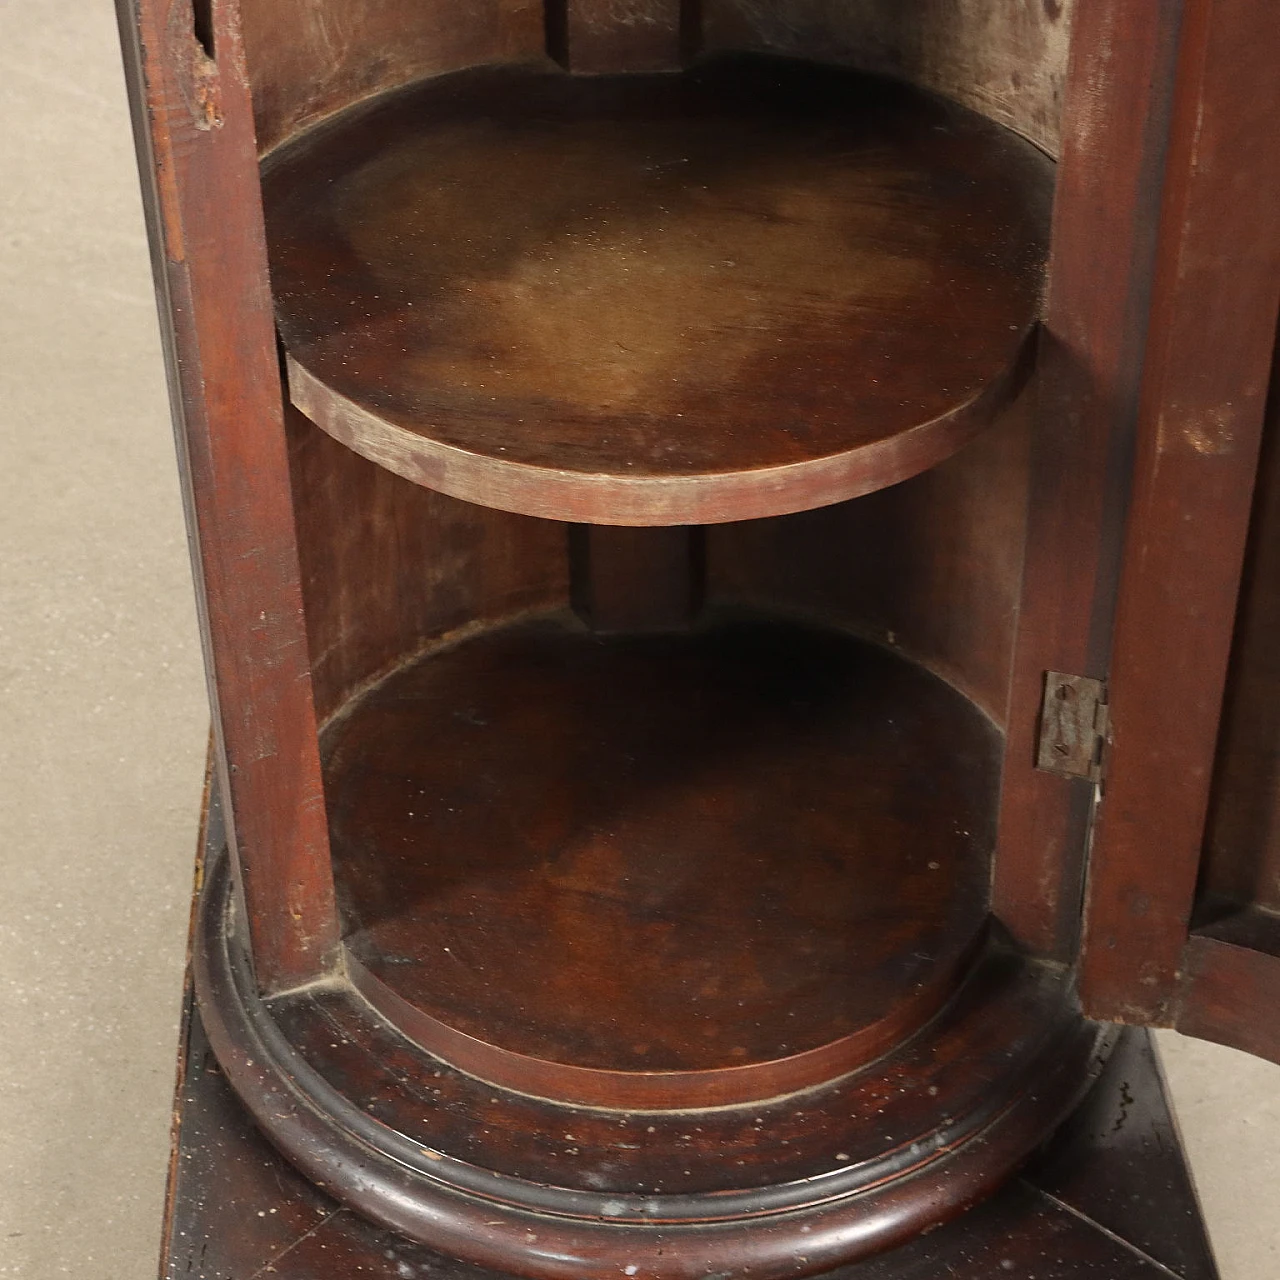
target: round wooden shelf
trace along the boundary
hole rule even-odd
[[[1025,141],[966,109],[887,80],[785,59],[734,56],[681,73],[578,77],[545,67],[492,68],[447,75],[346,113],[270,158],[263,181],[274,290],[293,403],[321,427],[366,457],[419,483],[476,503],[543,517],[603,524],[700,524],[773,515],[821,506],[897,482],[946,458],[991,420],[1016,392],[1039,306],[1053,179],[1051,162]]]
[[[680,635],[599,638],[568,617],[513,624],[425,657],[386,680],[341,715],[324,739],[334,868],[347,926],[352,978],[370,1002],[419,1045],[484,1080],[539,1096],[597,1106],[662,1109],[746,1103],[823,1083],[878,1057],[928,1020],[954,991],[984,929],[1001,741],[991,722],[949,686],[898,656],[837,631],[757,617],[722,618]]]

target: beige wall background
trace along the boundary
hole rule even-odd
[[[159,1240],[186,921],[207,716],[142,219],[110,0],[0,0],[0,1276],[37,1280],[136,1280],[153,1275]],[[1275,1280],[1280,1274],[1280,1068],[1169,1034],[1160,1042],[1225,1280]]]

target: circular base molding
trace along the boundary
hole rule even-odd
[[[483,1084],[431,1056],[383,1022],[344,977],[264,1001],[255,988],[224,854],[208,869],[193,965],[202,1018],[219,1063],[256,1122],[287,1158],[329,1194],[388,1228],[467,1262],[541,1280],[603,1280],[623,1275],[665,1280],[747,1275],[759,1280],[819,1273],[898,1244],[953,1217],[998,1187],[1067,1114],[1097,1073],[1112,1034],[1082,1019],[1062,974],[990,946],[948,1007],[912,1038],[863,1069],[808,1090],[747,1107],[632,1113],[552,1103]]]

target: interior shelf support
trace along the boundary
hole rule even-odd
[[[678,69],[695,55],[701,42],[701,0],[637,0],[625,5],[605,5],[596,0],[546,0],[547,53],[574,73],[591,74]]]
[[[604,633],[672,631],[690,626],[702,608],[704,589],[704,530],[700,527],[632,527],[569,525],[571,599],[575,612],[593,631]]]

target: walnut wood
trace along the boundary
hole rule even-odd
[[[474,1164],[470,1150],[448,1150],[379,1119],[385,1103],[448,1083],[422,1058],[408,1071],[383,1048],[355,1060],[358,1077],[334,1085],[290,1044],[300,1041],[340,1064],[386,1026],[375,1020],[354,1037],[325,1015],[325,1005],[344,1000],[344,984],[313,988],[265,1005],[257,996],[240,952],[224,861],[217,862],[208,879],[195,958],[196,984],[209,1037],[231,1084],[280,1149],[329,1192],[396,1231],[477,1265],[559,1280],[602,1280],[628,1265],[654,1280],[690,1280],[714,1272],[748,1272],[765,1280],[814,1273],[901,1242],[952,1217],[1001,1184],[1043,1134],[1065,1115],[1105,1056],[1106,1039],[1076,1014],[1059,970],[993,954],[992,965],[976,973],[959,1043],[970,1047],[956,1058],[927,1032],[897,1053],[831,1087],[829,1115],[818,1094],[776,1100],[784,1115],[817,1106],[806,1127],[828,1151],[844,1117],[845,1137],[878,1145],[878,1116],[897,1094],[916,1136],[868,1161],[853,1162],[851,1151],[837,1150],[828,1175],[795,1183],[734,1188],[736,1168],[697,1129],[731,1113],[716,1110],[671,1118],[690,1136],[684,1167],[717,1170],[726,1188],[720,1194],[654,1195],[643,1181],[626,1191],[582,1190],[505,1176]],[[545,1118],[529,1137],[541,1133],[560,1148],[563,1122],[605,1125],[612,1130],[608,1162],[627,1116],[544,1104]],[[760,1107],[735,1112],[743,1139],[760,1143],[770,1129]],[[412,1132],[449,1114],[435,1093],[437,1111],[419,1095]],[[348,1016],[370,1018],[347,994]],[[351,1100],[374,1089],[363,1108]],[[978,1105],[955,1106],[965,1094]],[[380,1082],[385,1062],[393,1075]]]
[[[1128,1021],[1165,1022],[1175,991],[1199,870],[1213,761],[1280,299],[1280,241],[1272,212],[1280,203],[1280,29],[1266,0],[1200,0],[1187,6],[1178,75],[1179,91],[1167,165],[1151,331],[1137,431],[1134,494],[1127,532],[1114,639],[1110,694],[1114,741],[1108,756],[1106,794],[1091,846],[1081,966],[1081,1000],[1094,1015]]]
[[[1179,8],[1140,0],[1081,5],[1076,14],[1053,230],[1053,260],[1036,377],[1037,409],[1024,575],[1012,685],[999,833],[993,878],[993,910],[1022,943],[1035,952],[1072,960],[1077,945],[1084,856],[1093,795],[1091,785],[1035,771],[1037,729],[1045,674],[1050,669],[1099,679],[1107,675],[1121,533],[1127,499],[1130,436],[1137,409],[1160,204],[1161,167],[1167,141]]]
[[[570,525],[569,534],[572,603],[576,613],[594,632],[607,633],[672,630],[688,627],[702,608],[705,584],[705,530],[684,527],[634,528],[611,526]]]
[[[836,632],[762,620],[727,621],[684,635],[604,639],[551,618],[504,629],[423,658],[344,711],[324,745],[335,866],[352,952],[379,984],[360,984],[376,1005],[427,1048],[483,1077],[539,1094],[601,1105],[693,1106],[769,1097],[827,1079],[877,1056],[934,1012],[952,987],[984,921],[1000,739],[986,718],[945,684],[894,655]],[[425,1017],[386,999],[383,986]]]
[[[713,1188],[729,1169],[739,1186],[767,1186],[771,1176],[798,1181],[835,1163],[843,1168],[903,1146],[927,1119],[928,1099],[958,1116],[978,1113],[994,1079],[1014,1075],[1052,1001],[1060,976],[992,953],[927,1036],[896,1053],[882,1066],[813,1096],[842,1122],[817,1124],[811,1100],[779,1100],[741,1125],[731,1110],[646,1117],[643,1126],[615,1113],[570,1111],[572,1140],[546,1121],[547,1106],[512,1094],[501,1098],[464,1075],[414,1061],[412,1048],[375,1022],[340,988],[275,1000],[272,1013],[314,1067],[368,1112],[419,1143],[465,1151],[469,1159],[531,1172],[545,1184],[564,1183],[600,1191],[598,1161],[623,1191],[645,1161],[645,1191],[686,1193]],[[1024,1257],[1029,1268],[1053,1256],[1055,1280],[1216,1279],[1151,1046],[1145,1034],[1125,1033],[1110,1055],[1096,1086],[1031,1167],[987,1203],[894,1249],[840,1269],[841,1280],[933,1280],[939,1273],[966,1280],[990,1280]],[[288,1280],[431,1274],[458,1280],[495,1275],[433,1253],[344,1209],[265,1146],[216,1065],[199,1018],[188,1003],[182,1036],[161,1274],[164,1280],[205,1280],[270,1272]],[[216,885],[224,834],[215,796],[201,844]],[[680,1151],[667,1138],[697,1135],[697,1147]],[[884,1086],[910,1076],[915,1087]],[[652,1151],[668,1153],[655,1172]],[[1000,1025],[1012,1029],[1008,1037],[989,1034]]]
[[[1017,390],[1027,336],[1037,317],[1053,166],[1024,141],[962,109],[885,81],[783,60],[722,59],[680,76],[573,77],[535,69],[478,71],[439,79],[309,137],[268,167],[265,183],[277,305],[294,403],[341,441],[412,480],[475,502],[534,515],[605,524],[704,524],[810,508],[894,483],[945,458],[989,422]]]
[[[336,959],[337,934],[282,418],[282,404],[247,85],[234,3],[218,3],[203,40],[217,52],[216,64],[197,37],[190,0],[119,0],[119,10],[179,455],[191,534],[198,600],[217,731],[220,781],[228,800],[238,873],[248,909],[258,979],[268,991],[313,979]]]
[[[1059,151],[1063,94],[1075,0],[1031,0],[1027,3],[992,4],[985,0],[952,0],[905,4],[900,0],[795,0],[702,0],[702,38],[707,49],[763,49],[846,64],[905,80],[958,101],[1027,136],[1052,155]]]

